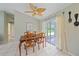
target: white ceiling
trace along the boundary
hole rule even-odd
[[[11,10],[9,12],[12,10],[16,10],[17,11],[28,15],[36,18],[42,20],[48,18],[49,16],[54,14],[55,13],[68,6],[72,4],[66,3],[38,3],[34,5],[36,6],[46,8],[46,9],[43,16],[32,16],[32,14],[30,13],[25,13],[25,11],[29,11],[30,9],[29,4],[27,3],[3,3],[1,4],[0,2],[0,10]]]

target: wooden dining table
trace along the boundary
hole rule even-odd
[[[21,55],[21,49],[22,43],[30,42],[31,44],[31,41],[35,43],[36,46],[36,44],[39,40],[40,37],[41,39],[41,36],[37,34],[35,35],[34,35],[30,37],[29,37],[26,35],[24,35],[20,37],[19,49],[20,57]],[[45,42],[47,41],[45,39],[44,42]],[[46,43],[45,43],[45,47],[46,45]],[[26,53],[27,55],[27,50]],[[39,48],[39,45],[38,46]],[[33,50],[34,52],[34,49]]]

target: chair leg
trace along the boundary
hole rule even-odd
[[[40,46],[38,42],[38,51],[40,48]]]
[[[26,50],[26,56],[27,54],[27,47],[25,48]]]
[[[35,50],[34,49],[34,45],[33,48],[33,53]]]
[[[27,48],[25,44],[24,43],[24,48],[26,52],[26,56],[27,54]]]
[[[19,45],[19,51],[21,57],[21,42]]]
[[[42,45],[44,49],[44,39],[42,37],[43,42],[42,40]]]
[[[45,40],[44,39],[45,45],[46,48],[46,38],[44,38]]]
[[[44,40],[43,42],[43,49],[44,47]]]

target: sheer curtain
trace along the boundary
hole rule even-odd
[[[57,48],[58,48],[63,51],[66,52],[67,50],[67,41],[66,37],[65,24],[65,20],[63,15],[58,15],[60,16],[56,16],[56,20],[57,28],[57,39],[56,44]]]

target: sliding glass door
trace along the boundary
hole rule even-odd
[[[55,20],[51,20],[51,21],[47,23],[46,30],[46,32],[47,42],[53,45],[55,45],[56,41],[56,24]]]

